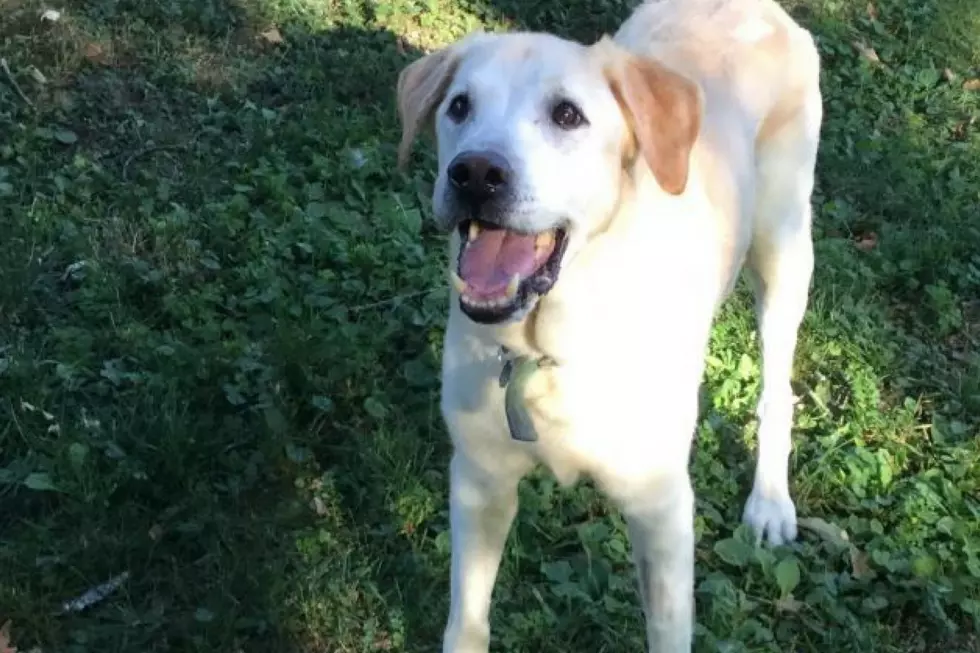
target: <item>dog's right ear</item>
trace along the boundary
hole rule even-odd
[[[413,142],[431,117],[434,109],[442,100],[467,46],[480,36],[480,32],[470,35],[444,48],[428,54],[406,66],[399,74],[397,84],[397,97],[398,111],[402,129],[402,136],[398,151],[398,166],[403,169],[407,162]]]

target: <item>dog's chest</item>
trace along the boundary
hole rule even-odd
[[[455,446],[490,469],[534,463],[544,464],[562,484],[572,483],[582,474],[601,478],[649,471],[659,459],[667,467],[683,456],[685,443],[670,442],[664,435],[678,432],[674,428],[660,429],[656,425],[685,417],[679,407],[696,400],[697,379],[669,378],[635,360],[575,360],[556,365],[542,365],[522,379],[511,376],[511,382],[520,381],[517,400],[532,430],[516,431],[507,419],[506,390],[515,388],[500,381],[506,359],[487,345],[483,355],[465,362],[459,358],[461,347],[451,344],[446,350],[443,383],[443,409]]]

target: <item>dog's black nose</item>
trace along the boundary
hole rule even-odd
[[[461,198],[473,205],[478,206],[486,202],[495,195],[506,189],[511,175],[511,170],[506,160],[500,155],[490,151],[471,152],[460,153],[448,165],[448,177],[454,189]]]

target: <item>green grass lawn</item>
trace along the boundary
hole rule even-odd
[[[0,617],[18,648],[48,653],[436,651],[448,606],[447,440],[438,413],[438,363],[446,301],[443,239],[427,222],[434,161],[431,147],[418,148],[409,173],[395,172],[394,82],[401,65],[477,27],[543,29],[592,41],[629,13],[622,0],[73,0],[47,6],[32,0],[0,0],[0,51],[11,73],[0,71]],[[725,307],[713,336],[693,470],[698,499],[698,651],[953,652],[979,650],[980,608],[980,81],[980,4],[972,0],[795,0],[786,4],[817,36],[824,61],[825,125],[815,198],[817,263],[810,311],[803,326],[795,377],[800,398],[791,486],[807,526],[792,547],[756,549],[738,519],[751,482],[759,371],[753,313],[744,289]],[[641,651],[643,632],[623,521],[589,484],[564,492],[543,473],[528,479],[494,598],[494,650],[536,653]],[[130,576],[113,594],[82,612],[60,613],[63,603],[125,571]],[[56,22],[38,17],[49,6],[62,12]]]

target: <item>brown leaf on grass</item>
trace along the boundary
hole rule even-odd
[[[974,78],[964,82],[963,87],[964,90],[973,91],[980,91],[980,78]]]
[[[277,27],[272,26],[259,34],[259,37],[269,44],[276,45],[283,43],[284,39]]]
[[[322,498],[318,496],[314,496],[311,502],[311,506],[314,511],[317,515],[322,517],[327,515],[329,511],[327,507]]]
[[[17,653],[17,649],[12,646],[10,637],[11,621],[7,620],[0,628],[0,653]]]
[[[976,121],[976,117],[972,117],[968,120],[961,120],[954,125],[951,131],[951,135],[954,140],[961,141],[966,140],[970,129],[972,128]]]
[[[861,42],[857,41],[853,43],[853,45],[860,55],[872,64],[880,64],[882,63],[876,51],[871,47]]]
[[[868,554],[862,551],[855,546],[850,547],[850,554],[852,570],[852,575],[857,578],[861,578],[871,573]]]
[[[798,519],[798,526],[805,529],[809,530],[825,541],[830,541],[842,546],[850,546],[850,542],[849,537],[846,531],[838,526],[816,517]]]
[[[874,232],[869,232],[859,235],[855,240],[855,244],[858,249],[866,252],[870,251],[876,247],[878,242],[878,235]]]
[[[92,42],[85,45],[83,53],[84,57],[91,63],[102,65],[106,64],[108,60],[108,56],[104,47],[98,43]]]

